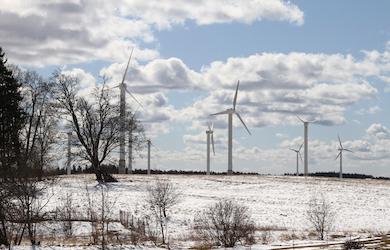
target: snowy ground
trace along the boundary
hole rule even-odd
[[[118,175],[119,183],[108,184],[110,196],[115,202],[114,215],[118,217],[119,209],[139,214],[144,211],[144,204],[148,185],[157,178],[164,179],[170,179],[182,194],[181,202],[173,210],[169,230],[173,240],[183,247],[190,246],[182,239],[188,239],[192,231],[192,222],[197,212],[220,199],[233,199],[249,207],[253,217],[258,227],[271,228],[273,241],[271,244],[277,244],[283,241],[283,234],[307,234],[310,226],[305,216],[308,202],[312,196],[322,192],[332,204],[337,214],[333,234],[351,235],[384,232],[390,232],[390,181],[339,179],[292,177],[258,176],[212,176],[168,175],[151,176],[139,175]],[[69,177],[61,177],[59,181],[53,188],[54,195],[50,200],[48,209],[53,209],[58,205],[61,198],[67,193],[71,193],[81,209],[85,200],[85,185],[89,186],[90,192],[98,192],[99,188],[92,175],[77,175]],[[86,229],[81,226],[78,233],[82,234]]]

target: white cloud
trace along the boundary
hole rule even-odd
[[[372,137],[378,139],[390,139],[390,132],[388,128],[383,125],[378,123],[374,123],[366,130],[367,134]]]
[[[200,25],[235,22],[250,23],[263,19],[289,22],[299,24],[303,24],[303,13],[297,6],[281,0],[269,0],[233,1],[225,0],[205,1],[188,1],[182,0],[170,1],[148,0],[122,0],[113,2],[100,0],[75,1],[46,1],[40,0],[27,2],[22,0],[5,0],[0,7],[0,42],[12,62],[25,65],[40,66],[79,63],[96,60],[114,61],[123,60],[129,47],[136,47],[138,52],[134,55],[141,60],[148,60],[158,57],[159,53],[153,49],[142,49],[136,45],[142,42],[150,43],[155,40],[154,33],[156,28],[161,29],[167,29],[176,24],[182,24],[191,19]]]
[[[259,0],[237,1],[222,0],[206,1],[208,0],[192,1],[175,0],[170,2],[155,0],[146,1],[138,0],[131,0],[120,10],[124,14],[130,14],[146,20],[150,23],[154,24],[161,29],[169,27],[173,24],[182,24],[187,20],[192,20],[200,25],[204,25],[218,23],[236,22],[249,23],[264,19],[279,21],[285,21],[299,25],[303,24],[304,18],[304,14],[296,5],[280,0]]]
[[[153,93],[161,91],[174,90],[189,90],[199,88],[198,86],[201,82],[200,74],[190,69],[178,58],[171,58],[167,59],[156,59],[144,65],[140,65],[134,62],[129,69],[126,79],[132,91],[136,93]],[[121,81],[125,67],[124,63],[121,64],[115,63],[101,70],[100,74],[111,78],[111,82],[119,83]]]

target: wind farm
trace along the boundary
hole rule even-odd
[[[371,2],[288,0],[138,1],[31,1],[13,0],[0,3],[0,249],[74,250],[143,249],[390,249],[390,62],[389,1],[381,0]]]

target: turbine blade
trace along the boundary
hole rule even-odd
[[[134,48],[132,48],[129,58],[127,64],[124,74],[122,79],[122,83],[120,84],[124,84],[125,79],[127,74],[128,68],[130,63]]]
[[[343,148],[343,150],[353,153],[354,152],[348,149]]]
[[[211,131],[213,131],[214,127],[214,123],[212,121],[211,126]]]
[[[211,139],[212,145],[213,153],[215,156],[215,149],[214,142],[213,133],[211,133]]]
[[[145,110],[144,106],[142,105],[140,101],[138,101],[132,93],[127,89],[127,85],[125,85],[125,90],[137,103],[141,108]]]
[[[306,122],[297,115],[296,117],[302,122],[304,123]]]
[[[341,150],[335,159],[336,161],[338,159],[341,154]]]
[[[251,133],[246,125],[241,117],[238,112],[234,112],[240,120],[249,134],[250,136],[251,134]]]
[[[229,111],[227,110],[224,111],[212,114],[210,114],[211,116],[216,115],[229,114]]]
[[[299,148],[298,151],[299,153],[303,145],[303,143],[302,143]]]
[[[208,130],[211,131],[211,128],[209,122],[208,125]]]
[[[289,150],[296,152],[296,150],[289,148]]]
[[[238,80],[236,90],[233,102],[233,108],[235,111],[236,105],[237,97],[239,86],[239,82]]]
[[[302,163],[303,163],[303,159],[301,154],[302,153],[298,152],[299,155]]]
[[[343,148],[340,137],[339,136],[338,134],[339,145],[340,143],[340,148],[343,149]]]

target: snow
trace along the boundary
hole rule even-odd
[[[291,233],[300,234],[311,229],[305,215],[309,201],[312,196],[323,193],[332,206],[336,214],[333,232],[347,234],[367,232],[371,233],[390,232],[390,181],[365,179],[367,180],[302,177],[268,176],[211,176],[189,175],[117,175],[119,183],[111,183],[107,185],[109,192],[110,199],[116,202],[111,215],[119,218],[119,210],[129,211],[139,215],[145,211],[145,199],[147,195],[147,187],[158,178],[171,180],[181,194],[181,202],[172,209],[169,225],[170,238],[176,241],[181,246],[187,246],[188,242],[180,242],[192,233],[192,222],[197,213],[203,209],[221,199],[232,199],[241,204],[249,207],[253,219],[259,227],[268,227],[272,229],[275,240],[273,244],[281,243],[277,236],[283,233]],[[75,200],[74,203],[82,210],[86,201],[86,185],[91,194],[98,195],[100,187],[94,179],[93,175],[62,176],[49,192],[53,192],[54,196],[50,198],[47,209],[55,209],[60,203],[61,197],[70,192]],[[88,234],[89,227],[85,226],[76,229],[77,234]],[[263,249],[260,245],[256,249]]]

